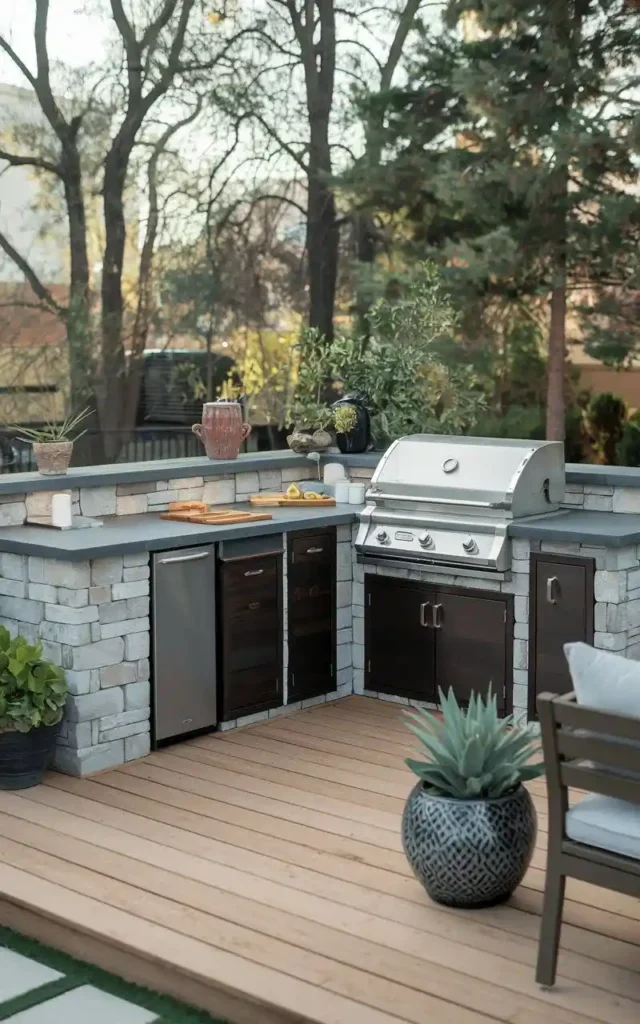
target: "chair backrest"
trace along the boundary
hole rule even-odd
[[[564,820],[568,807],[568,788],[574,788],[640,804],[640,718],[608,713],[577,704],[575,692],[561,696],[545,693],[538,696],[537,704],[542,738],[549,799],[549,832],[561,837],[564,832]]]

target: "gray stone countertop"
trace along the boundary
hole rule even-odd
[[[510,524],[508,530],[509,536],[543,541],[579,543],[591,546],[624,547],[640,543],[640,515],[578,510],[561,510],[559,512],[517,521]]]
[[[141,550],[154,551],[168,550],[253,536],[273,534],[355,522],[361,506],[340,504],[329,508],[274,508],[266,510],[272,513],[273,519],[249,523],[242,523],[223,526],[207,526],[164,520],[157,513],[106,518],[102,527],[60,531],[52,528],[24,525],[0,529],[0,552],[31,555],[67,561],[79,561]],[[251,510],[249,505],[237,503],[232,508]]]

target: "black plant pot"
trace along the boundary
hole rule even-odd
[[[0,732],[0,790],[15,790],[29,788],[39,783],[52,762],[59,729],[59,725],[53,726],[39,726],[25,733],[14,731]]]
[[[356,425],[353,430],[344,434],[336,433],[336,443],[340,451],[344,454],[354,454],[366,451],[370,444],[371,439],[370,416],[367,408],[357,396],[348,395],[334,403],[333,409],[349,405],[355,409],[357,417]]]
[[[537,828],[535,808],[527,790],[522,786],[503,797],[491,800],[462,800],[432,795],[422,783],[418,783],[409,795],[403,814],[402,837],[405,853],[415,874],[433,900],[447,906],[470,909],[491,906],[505,901],[521,882],[528,867],[534,850]]]

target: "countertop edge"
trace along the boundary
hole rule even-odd
[[[357,521],[359,510],[338,506],[332,509],[322,510],[321,516],[312,513],[294,520],[277,519],[210,527],[175,523],[176,530],[173,534],[169,531],[156,535],[145,536],[132,532],[130,537],[126,536],[127,520],[141,520],[138,516],[119,517],[123,522],[118,522],[117,527],[101,527],[82,531],[82,538],[86,537],[86,544],[76,548],[57,547],[53,544],[41,544],[37,537],[30,541],[28,533],[39,528],[26,526],[8,527],[0,532],[0,553],[29,555],[67,562],[84,561],[140,551],[154,552],[164,550],[192,547],[232,539],[240,539],[244,537],[285,533],[311,529],[316,525],[320,528],[328,526],[352,524]],[[153,520],[148,520],[151,528]],[[108,537],[113,532],[113,539]],[[67,533],[60,536],[68,537]]]

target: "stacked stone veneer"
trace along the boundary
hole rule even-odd
[[[150,560],[147,551],[83,562],[72,562],[10,554],[0,554],[0,623],[31,641],[42,640],[44,656],[65,668],[69,686],[69,697],[56,755],[56,768],[74,774],[87,774],[145,756],[150,750]],[[196,476],[136,484],[122,484],[71,491],[75,514],[104,517],[166,510],[170,501],[189,499],[229,505],[246,501],[252,492],[280,490],[293,481],[313,478],[317,470],[311,465],[210,477]],[[223,724],[225,730],[349,694],[353,687],[352,572],[351,527],[337,527],[337,640],[336,655],[337,691],[301,703],[287,704],[288,641],[287,636],[287,536],[284,555],[283,707]],[[38,491],[0,502],[0,525],[21,524],[26,516],[49,515],[52,492]]]
[[[166,511],[170,502],[180,500],[203,500],[213,505],[247,502],[250,494],[262,491],[278,491],[293,481],[312,479],[316,473],[315,467],[311,465],[253,472],[242,472],[211,476],[192,476],[156,481],[83,488],[64,491],[60,489],[0,496],[0,527],[22,524],[26,518],[50,516],[52,493],[68,493],[72,496],[73,514],[94,517],[107,517]]]
[[[62,770],[83,775],[148,754],[150,737],[149,588],[149,555],[145,552],[84,562],[69,562],[11,554],[0,554],[0,621],[14,634],[21,634],[31,641],[42,640],[44,656],[65,669],[70,690],[55,763]]]
[[[512,543],[513,563],[509,578],[502,581],[396,568],[354,565],[353,604],[353,666],[354,692],[402,703],[420,704],[420,702],[370,691],[365,688],[364,657],[364,572],[431,583],[512,594],[514,598],[513,675],[513,711],[517,721],[526,720],[528,704],[530,555],[535,552],[592,558],[595,563],[594,594],[594,646],[640,660],[640,546],[621,548],[596,547],[580,544],[543,542],[515,538]]]

